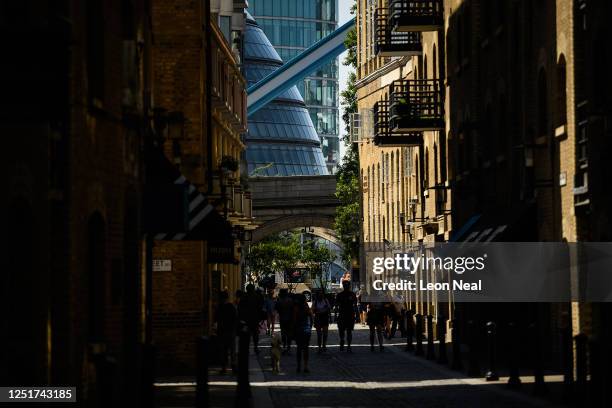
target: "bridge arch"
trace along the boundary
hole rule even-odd
[[[253,198],[253,215],[260,225],[252,234],[252,242],[258,242],[268,236],[284,231],[306,227],[314,227],[313,235],[326,239],[342,248],[343,246],[334,231],[335,212],[339,202],[335,195],[336,187],[336,177],[332,175],[316,175],[314,176],[281,176],[249,177],[249,183]]]
[[[341,247],[342,245],[338,238],[333,233],[334,217],[330,215],[310,215],[300,214],[298,215],[288,215],[273,219],[266,222],[253,231],[252,242],[254,243],[260,241],[268,236],[285,231],[305,227],[314,227],[314,235],[324,238]]]

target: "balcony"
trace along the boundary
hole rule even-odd
[[[375,34],[374,49],[377,56],[389,57],[392,56],[414,56],[422,54],[421,34],[418,32],[397,32],[392,30],[392,26],[389,25],[387,8],[379,8],[375,11],[374,18],[374,30]]]
[[[388,7],[388,24],[394,32],[413,32],[436,31],[443,26],[443,4],[442,0],[391,0]]]
[[[395,131],[390,127],[389,114],[389,100],[380,100],[375,103],[373,111],[374,121],[374,136],[373,141],[376,146],[385,147],[419,146],[423,144],[423,137],[422,132],[409,132]]]
[[[444,106],[442,90],[443,85],[441,80],[423,79],[425,80],[397,80],[392,82],[390,86],[389,99],[389,126],[392,132],[405,132],[442,130],[445,128],[444,113]]]

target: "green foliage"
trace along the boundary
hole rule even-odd
[[[322,283],[327,277],[321,277],[322,271],[327,269],[324,267],[334,261],[335,257],[334,253],[326,247],[318,245],[313,240],[305,244],[303,250],[299,238],[299,234],[292,232],[269,237],[265,240],[252,245],[246,259],[249,272],[248,280],[252,283],[260,283],[264,278],[272,277],[277,273],[283,274],[285,282],[289,282],[291,274],[301,266],[305,266],[312,276],[316,276]]]
[[[323,245],[319,245],[314,241],[310,241],[311,243],[304,248],[304,255],[302,261],[306,267],[311,276],[315,276],[320,288],[325,289],[328,283],[328,277],[327,273],[324,273],[335,259],[335,253]]]
[[[341,104],[343,108],[342,120],[344,121],[346,133],[343,137],[343,142],[348,145],[350,142],[350,114],[357,112],[357,107],[356,84],[356,76],[354,72],[350,72],[348,77],[347,86],[345,90],[340,93],[341,100]]]
[[[361,196],[359,180],[359,162],[358,149],[350,140],[350,121],[351,113],[357,113],[356,76],[354,71],[349,74],[346,88],[341,94],[341,103],[344,109],[342,116],[346,131],[343,140],[347,149],[337,173],[336,195],[340,202],[336,210],[335,221],[335,229],[344,247],[343,260],[350,269],[351,259],[357,259],[359,255],[359,243],[361,208]],[[356,31],[352,30],[347,36],[345,42],[348,52],[343,63],[355,69],[357,68],[357,40]],[[351,13],[356,14],[356,1],[351,8]]]
[[[349,267],[351,259],[358,259],[359,251],[360,219],[361,215],[360,205],[361,201],[361,197],[359,181],[359,161],[357,148],[350,144],[337,173],[336,196],[339,199],[340,203],[336,210],[334,227],[344,247],[343,257],[345,262]]]
[[[356,29],[353,29],[348,32],[344,43],[347,50],[348,51],[343,62],[344,65],[353,67],[355,69],[357,66],[357,38]],[[357,6],[355,1],[351,7],[351,14],[355,15]]]

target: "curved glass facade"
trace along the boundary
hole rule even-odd
[[[323,156],[320,141],[302,97],[295,85],[249,117],[248,124],[246,158],[249,175],[268,176],[316,175],[327,175],[328,171]],[[284,63],[252,16],[247,13],[247,18],[243,44],[243,73],[250,87],[278,68]]]
[[[249,0],[249,9],[282,59],[286,61],[292,58],[317,41],[331,33],[337,28],[338,5],[336,0]],[[328,169],[332,172],[336,169],[339,158],[339,110],[338,59],[324,66],[301,82],[297,86],[303,97],[316,130],[321,139],[323,152]]]

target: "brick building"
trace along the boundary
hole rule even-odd
[[[214,298],[220,289],[233,291],[241,286],[240,247],[252,226],[249,194],[240,177],[245,123],[245,83],[238,68],[240,41],[230,43],[215,23],[220,16],[213,13],[210,26],[200,3],[127,0],[6,2],[0,4],[0,40],[6,53],[0,70],[2,86],[0,133],[6,138],[1,171],[7,193],[0,202],[3,229],[2,254],[7,263],[0,285],[0,382],[4,385],[76,385],[77,399],[87,406],[117,406],[120,400],[136,407],[150,399],[153,376],[152,344],[157,345],[158,368],[194,368],[194,338],[210,331]],[[233,23],[240,27],[241,6],[234,1],[239,10]],[[170,359],[178,364],[163,366]]]
[[[8,1],[0,4],[0,28],[4,53],[1,74],[3,93],[1,107],[0,132],[5,138],[2,176],[8,191],[1,201],[3,220],[3,259],[8,260],[1,281],[0,376],[2,384],[37,385],[76,385],[77,399],[93,406],[114,406],[120,394],[124,402],[137,403],[140,383],[140,346],[142,342],[140,254],[140,214],[143,179],[141,148],[144,139],[147,67],[145,50],[150,42],[147,22],[149,14],[144,1],[93,1],[26,2]]]
[[[227,290],[232,294],[242,287],[241,266],[241,244],[252,227],[250,196],[241,173],[241,161],[244,145],[242,140],[246,127],[246,83],[239,69],[241,53],[241,30],[244,26],[243,6],[236,2],[215,2],[210,10],[205,9],[206,2],[176,1],[153,1],[152,24],[155,40],[152,57],[154,75],[152,97],[165,120],[162,132],[164,136],[161,146],[166,157],[189,183],[189,227],[198,222],[203,233],[168,231],[156,235],[153,252],[155,266],[153,273],[153,338],[156,348],[160,374],[191,373],[195,366],[196,337],[211,333],[217,296],[220,290]],[[227,31],[223,32],[219,27],[221,23]],[[204,24],[209,17],[212,24]]]
[[[603,72],[610,61],[610,48],[603,39],[609,30],[603,17],[610,6],[600,1],[491,1],[463,0],[441,1],[359,1],[357,22],[358,48],[357,89],[360,127],[357,132],[363,192],[363,236],[365,242],[391,241],[398,248],[417,242],[490,240],[505,241],[609,241],[610,194],[603,187],[609,171],[596,152],[609,151],[609,107],[610,81]],[[611,317],[608,305],[586,303],[491,305],[476,308],[472,305],[457,305],[417,293],[412,305],[418,313],[454,318],[455,327],[467,328],[468,319],[479,326],[489,320],[500,322],[533,320],[536,332],[525,348],[544,348],[544,359],[550,368],[558,367],[565,349],[559,331],[571,324],[573,334],[588,335],[591,372],[595,379],[590,398],[609,398],[599,386],[605,377],[597,358],[610,359],[610,352],[599,345],[611,335],[604,322]],[[419,106],[417,110],[402,110],[406,100]],[[501,231],[498,236],[482,237],[485,231]]]

